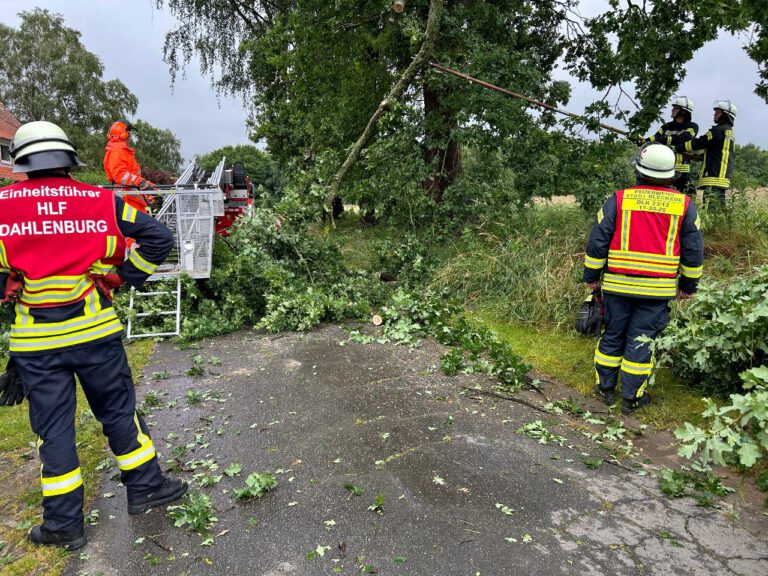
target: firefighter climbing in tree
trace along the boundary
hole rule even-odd
[[[658,142],[666,145],[673,149],[677,146],[684,146],[686,142],[695,138],[698,132],[698,125],[692,121],[693,103],[691,99],[685,96],[679,96],[673,100],[671,113],[672,121],[663,124],[656,133],[648,138],[641,138],[637,139],[638,146],[650,142]],[[690,182],[690,159],[680,151],[676,153],[675,170],[677,174],[671,185],[677,190],[688,195],[695,195],[695,189]]]
[[[74,550],[85,545],[83,506],[83,480],[75,444],[76,376],[94,414],[101,424],[118,465],[122,483],[126,486],[128,513],[138,514],[181,497],[187,490],[186,483],[162,475],[146,423],[136,409],[134,383],[121,340],[122,326],[112,306],[112,290],[124,283],[139,288],[171,251],[175,241],[171,232],[162,224],[123,201],[112,192],[71,179],[70,169],[81,164],[63,129],[49,122],[40,121],[23,124],[17,131],[10,146],[14,172],[26,172],[29,179],[0,189],[0,289],[5,301],[15,304],[8,348],[21,378],[5,379],[3,396],[19,404],[25,395],[29,404],[29,417],[42,464],[43,522],[29,531],[28,538],[32,543]],[[126,235],[135,238],[138,244],[125,259]],[[115,273],[101,274],[102,266],[116,266]]]
[[[144,178],[141,173],[141,168],[135,157],[135,150],[127,146],[134,125],[125,120],[119,120],[113,123],[108,133],[108,143],[106,144],[103,164],[106,175],[111,184],[119,186],[134,187],[142,191],[155,189],[154,184]],[[152,196],[143,194],[131,195],[126,194],[124,198],[125,202],[142,212],[146,213],[153,200]]]
[[[687,299],[696,291],[703,265],[703,242],[698,215],[691,198],[669,187],[675,176],[675,153],[665,145],[650,142],[641,149],[634,158],[637,185],[617,192],[606,201],[598,213],[587,243],[583,280],[593,290],[602,287],[604,299],[604,330],[594,355],[597,384],[594,391],[609,405],[614,404],[619,374],[621,374],[622,412],[627,415],[651,402],[645,386],[654,367],[648,341],[642,341],[641,337],[655,338],[669,323],[668,301],[675,298]]]

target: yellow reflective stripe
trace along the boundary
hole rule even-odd
[[[37,338],[15,338],[13,334],[13,326],[9,345],[9,350],[13,352],[25,352],[51,350],[89,342],[101,339],[107,336],[121,332],[123,328],[118,318],[114,318],[89,329],[79,330],[73,333],[42,336]]]
[[[628,250],[629,245],[630,223],[631,212],[623,209],[622,224],[621,249],[625,251]]]
[[[701,277],[703,273],[703,266],[693,267],[689,267],[685,265],[681,266],[681,274],[687,277],[695,279]]]
[[[614,250],[609,250],[609,258],[632,259],[651,262],[672,264],[676,266],[679,260],[679,256],[669,256],[652,253],[634,251]]]
[[[602,208],[601,207],[597,214],[597,222],[600,223],[601,223],[604,218],[604,213]]]
[[[690,173],[691,167],[690,169],[690,164],[687,164],[683,162],[679,163],[676,163],[675,168],[676,171],[682,174],[685,174]]]
[[[82,479],[81,470],[79,467],[73,471],[63,475],[54,477],[43,477],[41,473],[41,481],[42,493],[44,497],[56,496],[70,492],[74,490],[82,485]]]
[[[106,244],[105,257],[108,258],[114,256],[117,244],[117,237],[113,235],[106,235]]]
[[[686,141],[684,147],[686,152],[692,152],[693,150],[692,145],[692,141]]]
[[[603,288],[605,292],[627,295],[641,296],[646,297],[673,298],[676,296],[676,289],[658,289],[643,287],[618,285],[610,284],[605,284]]]
[[[628,360],[624,357],[622,360],[622,366],[627,366],[636,370],[646,370],[650,371],[653,367],[653,362],[641,363]]]
[[[134,264],[135,267],[144,272],[150,275],[154,273],[158,266],[158,264],[154,264],[150,262],[145,259],[139,254],[137,250],[132,250],[129,257],[129,261]]]
[[[150,438],[142,432],[138,419],[137,413],[133,417],[137,428],[137,440],[141,446],[137,449],[125,455],[116,455],[118,466],[121,470],[130,470],[135,468],[152,459],[156,455],[154,446]]]
[[[730,187],[730,180],[726,178],[714,177],[706,176],[699,179],[697,185],[698,188],[705,187],[728,188]]]
[[[85,305],[85,313],[86,317],[92,317],[96,315],[99,311],[100,307],[100,300],[97,294],[97,290],[92,290],[86,297],[84,301]]]
[[[585,261],[584,263],[587,268],[596,269],[602,269],[606,262],[605,258],[601,259],[590,257],[589,255],[585,255]]]
[[[82,328],[90,328],[101,322],[112,320],[118,318],[114,309],[110,307],[95,316],[85,315],[58,322],[31,324],[17,326],[15,323],[11,328],[11,337],[23,337],[39,335],[58,335],[67,334]]]
[[[730,152],[730,142],[733,137],[733,133],[731,130],[727,130],[725,134],[725,138],[722,151],[720,167],[719,173],[719,177],[724,178],[727,173],[727,169],[729,160]]]
[[[651,367],[644,369],[638,369],[625,365],[623,362],[621,366],[621,371],[631,374],[636,375],[647,375],[651,373],[652,369]]]
[[[631,276],[622,274],[610,273],[605,273],[604,280],[621,284],[646,286],[653,287],[657,287],[676,286],[676,278],[654,277]]]
[[[34,319],[30,313],[30,307],[25,305],[21,303],[17,303],[15,307],[16,314],[14,320],[14,324],[19,325],[30,325],[34,323]]]
[[[603,289],[607,292],[644,296],[667,297],[673,298],[676,294],[676,278],[658,278],[638,277],[628,276],[610,273],[606,273],[603,282]]]
[[[99,274],[104,275],[110,273],[114,271],[114,266],[110,265],[104,263],[100,260],[91,265],[88,271],[94,274]]]
[[[3,240],[0,240],[0,266],[4,269],[11,269],[7,259],[7,255]]]
[[[137,212],[137,210],[127,203],[125,203],[122,212],[121,219],[126,222],[135,223]]]
[[[655,272],[663,274],[676,274],[677,270],[677,265],[650,263],[641,262],[633,260],[618,259],[614,258],[608,258],[608,268],[620,268],[630,270],[634,270],[642,272]]]
[[[696,228],[699,230],[701,229],[701,221],[699,216],[698,213],[694,223]]]
[[[674,256],[674,250],[675,242],[677,235],[677,225],[679,220],[679,216],[672,215],[670,219],[670,223],[667,237],[666,248],[666,256]]]
[[[596,350],[594,356],[594,362],[597,364],[608,367],[616,367],[620,366],[622,358],[620,356],[618,357],[608,356],[603,354]]]
[[[30,305],[59,304],[74,302],[78,300],[92,287],[92,283],[85,279],[82,284],[75,289],[66,292],[58,291],[46,291],[38,293],[30,293],[26,291],[26,286],[21,296],[20,300],[24,303]]]
[[[706,134],[707,140],[712,140],[713,138],[713,133],[710,131],[709,130]]]
[[[68,288],[73,289],[80,285],[86,278],[84,275],[77,275],[73,276],[51,276],[39,279],[25,278],[25,285],[29,287],[32,291],[38,291],[44,288],[49,288],[64,289]]]

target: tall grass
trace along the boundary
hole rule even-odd
[[[446,287],[477,309],[492,309],[510,321],[544,324],[552,326],[570,326],[574,312],[586,293],[581,283],[581,269],[591,218],[575,206],[563,205],[548,205],[534,207],[511,218],[508,222],[495,224],[492,230],[480,230],[473,234],[465,234],[446,253],[441,265],[436,269],[431,281],[434,286]]]

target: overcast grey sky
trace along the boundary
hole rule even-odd
[[[40,7],[63,15],[66,25],[81,32],[84,46],[100,57],[105,67],[104,79],[118,78],[139,98],[137,116],[159,128],[169,129],[182,141],[182,155],[187,159],[228,144],[248,143],[243,105],[239,99],[216,98],[207,77],[202,77],[195,63],[186,69],[186,79],[179,79],[172,90],[168,68],[161,58],[164,35],[175,24],[168,12],[156,10],[152,0],[0,0],[0,22],[14,26],[19,25],[18,12]],[[751,142],[768,149],[766,125],[768,106],[752,92],[757,78],[757,67],[742,50],[744,39],[725,36],[702,48],[688,66],[688,73],[678,92],[693,99],[696,106],[694,118],[703,133],[712,123],[711,103],[716,99],[731,99],[740,108],[735,128],[738,144]],[[597,96],[588,85],[575,84],[569,109],[578,113]],[[586,0],[585,14],[594,9],[603,0]],[[665,120],[670,112],[666,108],[663,112]]]

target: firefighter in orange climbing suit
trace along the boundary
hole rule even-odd
[[[675,177],[675,153],[663,144],[652,143],[643,146],[634,159],[638,185],[617,192],[606,201],[598,213],[587,244],[585,260],[584,281],[592,290],[602,286],[605,328],[594,355],[597,384],[594,391],[609,405],[614,403],[619,373],[622,381],[622,412],[627,415],[651,402],[645,386],[654,367],[649,342],[638,338],[645,337],[653,340],[669,323],[669,300],[677,297],[687,299],[696,291],[703,265],[703,241],[696,209],[690,198],[669,186]]]
[[[130,206],[110,191],[72,180],[69,168],[81,165],[67,135],[55,124],[41,121],[24,124],[17,131],[10,146],[14,172],[26,172],[29,179],[0,189],[0,289],[5,301],[15,303],[8,349],[17,366],[24,395],[28,401],[31,428],[38,438],[43,502],[43,523],[32,528],[27,537],[34,544],[59,546],[72,551],[85,545],[82,476],[75,443],[76,376],[93,412],[102,425],[127,492],[128,512],[134,515],[183,496],[188,485],[162,475],[147,425],[136,411],[134,385],[121,340],[122,326],[112,306],[112,290],[124,283],[139,288],[167,256],[175,243],[171,232],[161,223]],[[139,244],[125,259],[126,236],[134,237]]]
[[[135,150],[127,146],[133,127],[129,121],[119,120],[113,123],[108,133],[108,142],[105,148],[105,153],[103,164],[108,180],[114,185],[137,188],[142,191],[150,190],[155,188],[154,184],[141,176],[141,168],[135,157]],[[151,196],[143,195],[125,194],[124,201],[142,212],[146,213],[148,205],[151,201]]]

